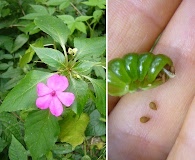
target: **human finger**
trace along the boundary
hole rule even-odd
[[[185,119],[184,125],[183,125],[180,133],[167,159],[168,160],[183,160],[185,159],[190,160],[194,160],[195,158],[195,152],[194,154],[195,146],[195,97],[191,105],[186,118]]]
[[[134,94],[128,94],[121,98],[121,99],[109,117],[108,132],[108,151],[110,159],[114,160],[117,159],[133,159],[145,160],[149,159],[151,160],[155,159],[164,160],[169,153],[177,137],[189,106],[195,94],[195,87],[194,83],[195,79],[194,73],[195,63],[194,49],[195,51],[195,30],[194,32],[195,23],[194,19],[195,15],[194,5],[195,7],[195,1],[190,0],[183,1],[163,33],[161,38],[154,51],[156,53],[163,53],[169,55],[172,59],[174,63],[176,72],[176,77],[170,80],[163,85],[151,90],[143,92],[138,92]],[[148,104],[153,100],[158,106],[158,110],[155,112],[148,107]],[[139,120],[143,115],[150,116],[151,119],[146,124],[142,124]]]

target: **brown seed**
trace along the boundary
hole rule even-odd
[[[166,81],[166,77],[165,72],[162,76],[162,82],[165,83]]]
[[[140,122],[143,123],[145,123],[149,121],[151,119],[149,117],[143,116],[140,118]]]
[[[175,73],[175,69],[174,66],[171,66],[170,72],[171,71],[173,73]]]
[[[154,102],[150,102],[149,105],[149,107],[153,110],[157,110],[157,107],[155,103]]]

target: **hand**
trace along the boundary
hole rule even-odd
[[[119,101],[114,97],[109,97],[109,109],[113,111],[109,114],[108,133],[108,155],[110,160],[174,160],[195,160],[195,101],[194,97],[195,93],[195,9],[195,0],[186,0],[181,2],[181,0],[157,0],[153,1],[149,0],[108,0],[108,59],[110,60],[116,57],[121,57],[125,54],[131,52],[138,52],[149,51],[160,33],[162,33],[161,37],[156,46],[153,52],[167,54],[173,61],[176,73],[176,77],[168,81],[164,84],[154,89],[128,94],[122,97]],[[158,108],[156,112],[149,108],[149,103],[154,101]],[[140,117],[147,116],[151,119],[146,123],[140,123]]]

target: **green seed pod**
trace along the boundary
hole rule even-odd
[[[113,96],[121,96],[125,94],[130,92],[130,93],[134,92],[138,90],[146,90],[160,85],[167,81],[169,78],[173,78],[174,77],[173,68],[173,64],[171,59],[165,55],[161,54],[155,55],[153,53],[149,52],[144,52],[146,53],[138,54],[134,53],[130,53],[126,55],[122,58],[118,58],[111,60],[108,64],[108,93]]]

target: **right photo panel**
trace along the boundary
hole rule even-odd
[[[108,160],[175,160],[184,159],[191,160],[195,159],[195,152],[194,154],[195,144],[194,138],[195,132],[195,103],[194,99],[195,91],[195,69],[195,34],[194,30],[195,26],[195,13],[194,11],[195,1],[190,0],[186,1],[179,0],[167,1],[157,0],[153,1],[149,0],[107,0],[107,13],[108,17],[107,24],[107,54],[108,64],[107,68],[108,104]]]

